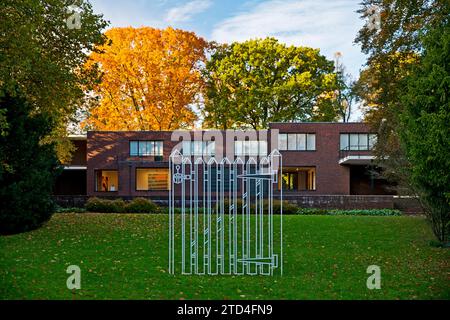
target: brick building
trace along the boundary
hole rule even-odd
[[[129,132],[107,131],[91,131],[85,136],[71,136],[77,149],[72,162],[66,166],[55,187],[55,195],[86,195],[90,196],[129,197],[143,196],[158,199],[167,199],[169,184],[169,156],[176,146],[185,154],[195,157],[201,155],[218,156],[262,157],[277,147],[283,156],[283,176],[277,188],[282,188],[285,195],[313,196],[334,195],[385,195],[393,193],[388,184],[377,176],[377,168],[373,166],[373,156],[371,150],[376,140],[376,134],[371,133],[367,125],[363,123],[271,123],[268,130],[255,132],[229,131],[225,132],[213,131],[188,131],[175,133],[168,131],[137,131]],[[188,137],[194,142],[182,142]]]

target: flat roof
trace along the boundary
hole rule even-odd
[[[77,165],[67,165],[62,168],[65,170],[87,170],[87,166]]]
[[[266,131],[270,130],[270,126],[273,124],[278,124],[289,125],[296,124],[301,125],[299,124],[314,125],[318,124],[341,125],[358,124],[365,125],[369,124],[365,122],[270,122],[268,128],[262,129],[254,130],[250,128],[242,129],[229,129],[225,130],[221,129],[204,129],[200,128],[186,129],[164,130],[90,130],[87,132],[101,132],[105,133],[126,132],[133,132],[131,133],[140,132],[150,132],[167,133],[171,133],[175,131],[190,132],[196,132],[225,131]],[[83,137],[87,137],[84,134]]]
[[[87,140],[87,135],[68,135],[69,139],[72,140]]]
[[[371,155],[349,155],[339,160],[339,164],[341,165],[345,165],[347,164],[352,165],[350,164],[357,165],[366,165],[371,164],[374,159],[375,161],[375,156]]]

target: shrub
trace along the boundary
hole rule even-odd
[[[97,198],[98,197],[91,197],[93,198],[89,198],[85,205],[86,210],[90,212],[109,213],[120,213],[124,212],[125,204],[125,202],[121,199],[110,200]]]
[[[354,215],[373,216],[400,216],[401,214],[402,213],[398,210],[388,209],[369,209],[365,210],[330,210],[329,213],[331,215]]]
[[[286,201],[283,201],[283,214],[296,214],[298,209],[298,207]],[[273,207],[273,214],[280,214],[281,212],[281,201],[279,200],[273,200],[272,209]],[[230,204],[227,198],[224,202],[224,213],[228,213],[229,208]],[[243,203],[241,199],[237,199],[237,206],[239,209],[242,208]],[[268,200],[263,200],[263,203],[265,212],[267,212],[268,204]],[[254,211],[255,207],[254,201],[252,200],[251,210]]]
[[[0,115],[7,124],[0,133],[0,234],[13,234],[32,230],[37,228],[51,218],[55,208],[52,198],[52,190],[57,174],[61,171],[58,167],[58,161],[56,156],[54,143],[42,143],[43,138],[49,135],[52,129],[53,121],[49,115],[33,113],[33,107],[20,97],[19,91],[16,97],[4,96],[0,99]]]
[[[449,77],[450,55],[450,25],[448,17],[425,32],[422,39],[423,43],[420,62],[414,66],[405,79],[400,102],[403,107],[399,111],[399,123],[397,131],[404,156],[403,163],[407,163],[396,171],[403,173],[414,194],[419,195],[420,200],[431,223],[432,229],[439,241],[445,244],[450,242],[450,230],[448,226],[450,222],[450,143],[449,134],[450,112]]]
[[[298,208],[297,206],[286,201],[283,201],[282,206],[283,214],[289,215],[296,214],[298,210]],[[276,214],[280,214],[281,212],[281,201],[279,200],[273,200],[273,213]],[[265,201],[265,206],[267,206],[268,201]]]
[[[126,204],[124,210],[125,212],[130,213],[155,213],[159,212],[159,207],[154,203],[150,200],[143,198],[136,198],[131,201],[127,203]]]
[[[303,215],[341,215],[364,216],[397,216],[401,215],[401,211],[397,210],[389,209],[377,209],[355,210],[350,210],[330,209],[308,208],[299,208],[296,214]]]
[[[327,215],[328,213],[329,212],[325,209],[315,208],[298,208],[297,213],[299,215]]]
[[[121,199],[110,200],[93,197],[89,198],[85,205],[86,210],[90,212],[109,213],[155,213],[160,212],[159,208],[156,204],[149,200],[144,198],[136,198],[130,201],[126,202]]]
[[[230,203],[227,197],[224,201],[224,213],[226,213],[226,215],[229,211],[230,205]],[[238,210],[240,210],[241,209],[243,205],[243,201],[241,199],[237,199],[236,203],[237,205]]]

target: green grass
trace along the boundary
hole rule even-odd
[[[167,215],[71,214],[56,214],[45,226],[38,230],[18,235],[0,237],[0,299],[7,299],[429,299],[450,299],[449,269],[450,253],[449,249],[435,248],[428,244],[434,238],[427,223],[422,217],[308,216],[284,216],[284,245],[285,263],[284,276],[175,276],[167,274]],[[66,269],[71,263],[81,267],[81,289],[73,292],[66,288]],[[381,290],[368,290],[366,286],[366,270],[369,265],[380,265],[382,275]]]

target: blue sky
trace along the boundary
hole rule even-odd
[[[364,23],[356,12],[359,7],[359,0],[206,0],[91,0],[95,11],[104,14],[104,18],[110,21],[112,27],[138,26],[149,26],[159,28],[164,28],[168,26],[193,31],[206,39],[229,43],[233,41],[241,41],[253,38],[272,36],[287,44],[302,45],[320,49],[322,54],[333,60],[335,52],[341,52],[343,62],[349,73],[356,79],[365,61],[365,57],[361,52],[359,47],[353,43],[357,33]]]

